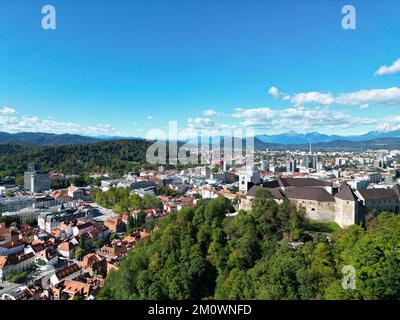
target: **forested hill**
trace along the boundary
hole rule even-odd
[[[94,143],[102,141],[102,139],[74,134],[55,134],[51,133],[31,132],[22,132],[14,133],[0,132],[0,144],[11,144],[32,145],[53,146],[57,145]]]
[[[144,140],[119,140],[115,141],[106,141],[97,143],[54,146],[8,145],[4,145],[0,144],[0,176],[17,176],[22,174],[26,170],[27,164],[34,162],[40,165],[40,169],[67,174],[81,174],[93,172],[125,172],[130,170],[134,170],[138,163],[141,164],[145,163],[146,150],[151,143]]]
[[[264,195],[257,194],[253,201],[253,209],[250,213],[241,212],[233,218],[226,218],[225,213],[231,210],[228,199],[219,198],[193,208],[185,208],[160,222],[159,229],[148,238],[140,241],[124,259],[118,271],[109,274],[97,299],[306,299],[400,299],[400,258],[398,253],[400,218],[394,214],[384,213],[368,220],[366,231],[357,225],[338,231],[332,235],[330,243],[323,234],[312,239],[305,233],[307,224],[289,203],[278,205]],[[353,266],[356,272],[355,289],[342,289],[342,266]],[[304,244],[294,247],[289,242],[303,240]]]

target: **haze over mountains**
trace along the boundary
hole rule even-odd
[[[304,133],[296,133],[295,131],[291,131],[286,133],[274,135],[257,135],[256,137],[260,140],[264,142],[270,143],[289,144],[291,145],[296,144],[302,144],[311,142],[314,143],[326,142],[339,140],[354,141],[363,141],[375,139],[386,138],[400,138],[400,130],[399,130],[385,132],[381,131],[371,131],[365,134],[359,135],[344,136],[336,135],[331,135],[321,134],[317,132]]]
[[[278,148],[286,148],[297,147],[306,148],[311,141],[313,148],[345,149],[382,148],[400,148],[400,130],[386,132],[380,131],[372,131],[362,135],[358,135],[346,136],[321,134],[317,132],[303,133],[297,133],[293,131],[281,134],[271,135],[256,135],[255,144],[256,149],[261,149],[277,147]],[[14,133],[0,132],[0,144],[34,145],[51,146],[55,146],[73,144],[81,144],[94,143],[112,140],[141,140],[144,138],[138,137],[100,136],[96,137],[92,137],[74,134],[62,134],[31,132],[24,132]]]

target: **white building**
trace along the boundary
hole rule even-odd
[[[58,212],[45,211],[39,215],[38,220],[38,225],[41,230],[44,230],[49,233],[57,227],[59,223],[64,222],[69,222],[73,220],[86,221],[93,221],[93,211],[89,208],[84,207],[74,211],[64,211],[60,208]]]
[[[30,207],[31,208],[25,208],[18,211],[10,212],[5,212],[1,215],[6,216],[12,216],[19,217],[21,221],[25,221],[26,220],[30,222],[32,222],[37,221],[40,214],[44,212],[47,212],[48,210]]]
[[[260,173],[257,167],[253,165],[249,166],[247,166],[244,170],[239,173],[239,192],[243,194],[246,194],[249,188],[249,183],[255,184],[259,184],[261,182]]]
[[[0,279],[5,279],[7,275],[19,273],[28,270],[33,264],[35,260],[35,256],[32,252],[27,254],[8,256],[0,256]]]

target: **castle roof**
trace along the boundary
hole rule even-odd
[[[280,186],[283,187],[320,187],[331,186],[331,183],[320,180],[313,178],[284,178],[280,177],[278,181]]]
[[[354,193],[349,185],[345,182],[341,185],[340,190],[336,195],[335,193],[335,197],[343,200],[352,201],[357,201],[357,199]]]
[[[374,189],[369,189],[359,190],[360,195],[366,200],[384,200],[397,199],[398,195],[396,194],[395,190],[391,189],[379,188],[372,188]]]
[[[255,185],[251,187],[247,194],[247,196],[252,197],[254,197],[257,191],[262,189],[267,190],[269,191],[274,199],[282,199],[285,197],[279,188],[266,188],[261,186]]]
[[[308,200],[322,202],[333,202],[335,201],[333,196],[324,189],[320,188],[308,187],[298,187],[291,190],[286,191],[285,193],[287,198],[291,199]]]
[[[392,189],[400,199],[400,185],[398,184],[397,184],[393,186]]]

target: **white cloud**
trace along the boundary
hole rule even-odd
[[[255,119],[269,119],[275,116],[276,112],[277,111],[266,107],[263,108],[255,108],[245,109],[239,108],[235,109],[235,111],[232,115],[232,117],[242,119],[240,118]]]
[[[383,122],[380,123],[377,129],[379,131],[388,132],[398,130],[400,130],[400,116],[398,115],[396,116],[391,116],[384,119]]]
[[[291,98],[291,102],[295,104],[297,106],[308,104],[312,104],[329,105],[333,103],[334,101],[332,94],[328,93],[322,93],[315,91],[311,92],[301,93],[296,94]]]
[[[278,89],[276,87],[272,86],[268,91],[269,94],[274,97],[280,97],[280,93]]]
[[[290,96],[280,91],[279,90],[277,87],[271,86],[268,91],[268,93],[272,96],[276,98],[280,98],[284,100],[289,100],[290,98]]]
[[[188,118],[187,122],[187,126],[182,130],[180,130],[179,135],[185,138],[189,138],[201,136],[205,137],[206,136],[212,137],[215,136],[226,135],[231,136],[234,132],[235,129],[237,129],[237,125],[233,125],[221,123],[217,123],[209,118],[198,117],[196,118]]]
[[[12,108],[8,107],[4,107],[0,109],[0,114],[12,114],[16,113],[16,110]]]
[[[302,131],[306,130],[325,129],[349,128],[355,125],[360,126],[372,125],[376,123],[375,119],[359,117],[354,117],[339,111],[331,110],[326,107],[306,108],[302,106],[297,106],[284,109],[272,109],[267,107],[246,109],[238,108],[231,116],[235,118],[242,119],[241,125],[249,128],[258,129],[263,129],[282,130],[286,131],[293,130],[298,130]]]
[[[210,128],[215,127],[215,122],[212,120],[208,118],[203,118],[200,117],[196,118],[189,118],[188,121],[188,127],[192,129],[199,129]]]
[[[152,120],[154,118],[150,115],[148,115],[147,118],[148,120]]]
[[[368,104],[393,104],[400,103],[400,87],[392,87],[385,89],[380,89],[362,90],[350,93],[345,93],[341,94],[335,99],[337,104],[353,105]]]
[[[358,107],[361,109],[366,109],[370,106],[367,104],[363,104]]]
[[[326,106],[335,104],[340,105],[360,105],[378,104],[376,105],[395,104],[400,103],[400,87],[390,87],[392,88],[362,90],[346,93],[341,93],[337,95],[333,95],[332,93],[324,93],[316,91],[298,93],[293,96],[290,101],[296,106],[304,106],[309,104],[324,105]]]
[[[399,72],[400,72],[400,59],[395,60],[392,65],[388,66],[385,65],[380,67],[374,74],[375,76],[379,76],[383,75],[392,74]]]
[[[209,109],[205,110],[202,114],[205,116],[222,116],[222,114],[212,109]]]
[[[93,136],[102,135],[115,135],[115,130],[110,124],[80,125],[76,123],[56,121],[56,120],[46,118],[42,119],[36,116],[18,116],[13,113],[9,112],[7,113],[0,113],[0,131],[4,131],[13,133],[18,132],[37,132],[54,133],[58,134],[65,133],[77,134]]]

